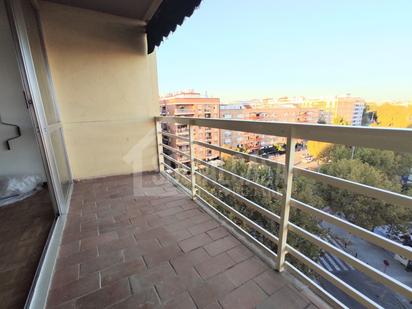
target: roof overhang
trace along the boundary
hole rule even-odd
[[[133,19],[142,21],[146,23],[151,20],[151,19],[161,4],[162,0],[91,0],[48,0],[48,1],[56,3],[80,8],[92,10],[114,15]],[[31,0],[35,2],[37,0]]]
[[[182,24],[185,18],[191,16],[196,8],[199,6],[202,0],[163,0],[156,12],[147,24],[146,28],[148,47],[148,54],[152,53],[154,51],[155,47],[160,45],[164,38],[168,36],[172,32],[174,32],[177,26]]]
[[[200,4],[202,0],[113,0],[48,0],[48,1],[60,4],[92,10],[133,19],[139,21],[146,29],[147,36],[148,54],[152,53],[157,45],[158,47],[166,36],[175,30],[178,25],[181,25],[186,17],[190,17],[194,11]],[[38,0],[32,0],[35,5]]]

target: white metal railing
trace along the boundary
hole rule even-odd
[[[403,195],[386,190],[304,169],[294,166],[294,155],[296,139],[312,140],[330,143],[373,148],[412,153],[412,130],[404,129],[392,129],[287,123],[178,117],[156,117],[156,122],[160,170],[164,171],[165,166],[181,177],[190,184],[190,191],[193,199],[198,199],[216,211],[199,193],[207,196],[247,226],[263,235],[277,246],[277,253],[255,239],[253,240],[275,259],[277,271],[286,269],[298,277],[317,292],[322,294],[334,304],[341,307],[346,306],[327,291],[316,282],[285,259],[286,255],[290,255],[363,305],[370,308],[380,308],[381,306],[287,243],[288,233],[291,232],[346,262],[356,269],[404,296],[412,301],[412,288],[345,252],[299,226],[289,221],[289,212],[292,207],[298,209],[307,214],[335,225],[375,245],[412,260],[412,248],[401,245],[317,208],[292,198],[291,194],[293,177],[297,175],[304,176],[325,184],[384,201],[393,204],[412,208],[412,197]],[[246,132],[251,133],[286,137],[287,141],[285,164],[280,163],[257,156],[194,140],[193,131],[194,126]],[[282,169],[284,173],[284,184],[285,190],[281,193],[231,172],[194,157],[194,145],[196,145],[269,166]],[[204,166],[233,177],[249,186],[267,193],[272,199],[282,200],[280,216],[241,195],[203,174],[195,168],[196,164]],[[226,195],[229,195],[250,209],[259,213],[269,221],[279,224],[279,235],[274,235],[196,183],[196,175]],[[190,158],[190,168],[186,167],[189,177],[180,173],[164,163],[164,157],[180,166],[181,164],[163,153],[162,147]],[[190,134],[188,139],[177,135],[161,132],[161,123],[188,125]],[[188,140],[190,145],[190,153],[184,153],[162,143],[162,134],[171,138]],[[244,233],[250,237],[249,233],[240,229]]]

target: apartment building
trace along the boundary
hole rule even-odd
[[[360,126],[362,123],[362,117],[366,104],[364,99],[359,97],[354,97],[348,94],[343,96],[337,96],[333,98],[329,99],[322,98],[312,99],[306,99],[301,105],[302,107],[311,108],[315,108],[319,110],[325,123],[331,123],[343,120],[344,122],[354,126]]]
[[[192,90],[188,90],[166,95],[160,99],[160,111],[161,115],[166,116],[192,117],[201,118],[219,118],[219,113],[220,98],[210,98],[205,95],[203,96],[199,93]],[[219,130],[205,127],[194,127],[194,139],[206,143],[220,145]],[[181,152],[189,154],[190,150],[189,142],[184,140],[165,136],[164,139],[165,144],[177,149]],[[219,152],[196,145],[195,148],[195,156],[204,160],[211,160],[219,157]],[[172,134],[189,137],[189,130],[187,125],[171,124],[165,124],[163,127],[164,130]],[[177,153],[170,153],[170,156],[181,163],[186,163],[190,161],[190,157]]]
[[[250,149],[260,145],[260,137],[257,135],[238,131],[226,130],[221,130],[221,144],[225,147],[235,149]],[[248,104],[237,103],[235,104],[230,104],[220,105],[220,116],[222,119],[251,120],[253,114],[254,109],[252,105]]]
[[[335,101],[336,107],[336,116],[340,118],[354,126],[360,126],[362,123],[362,115],[366,105],[364,99],[357,97],[353,97],[349,95],[345,95],[347,96],[342,96],[336,97]]]
[[[326,114],[318,108],[301,106],[300,104],[281,104],[269,99],[265,99],[255,104],[225,104],[220,106],[220,110],[221,118],[226,119],[241,119],[255,121],[268,121],[287,122],[292,123],[296,122],[305,123],[316,123]],[[282,143],[286,140],[282,137],[266,135],[259,135],[235,131],[221,130],[221,142],[224,147],[235,149],[246,149],[250,151],[256,150],[264,146],[272,145],[276,143]],[[297,99],[293,99],[293,102],[297,102]],[[284,97],[283,101],[287,100]],[[326,118],[329,119],[328,115]]]

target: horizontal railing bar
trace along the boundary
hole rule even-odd
[[[189,179],[184,175],[179,172],[175,169],[174,169],[170,166],[167,164],[163,162],[162,164],[173,172],[180,176],[190,183],[191,183],[191,180]]]
[[[398,254],[408,259],[412,260],[412,248],[404,246],[386,238],[372,232],[354,224],[337,217],[317,208],[294,199],[291,199],[291,206],[299,209],[320,219],[324,220],[328,222],[344,229],[352,234],[357,236],[371,243],[383,248],[387,250]]]
[[[412,298],[412,288],[411,288],[399,281],[377,270],[364,262],[353,257],[349,254],[342,250],[337,248],[331,244],[325,241],[319,237],[309,232],[293,223],[289,222],[288,229],[303,238],[311,242],[321,248],[335,255],[339,258],[353,266],[353,267],[369,276],[375,280],[387,286],[400,293],[406,297],[411,300]]]
[[[383,189],[378,188],[344,179],[320,173],[301,168],[294,167],[294,171],[295,175],[304,176],[341,189],[348,190],[352,192],[361,194],[377,199],[382,200],[388,203],[399,205],[401,206],[412,207],[412,197],[393,192]]]
[[[190,158],[190,154],[186,153],[183,152],[179,150],[168,145],[166,145],[162,143],[161,146],[165,148],[178,153],[182,155],[186,156]]]
[[[319,141],[329,143],[384,149],[402,152],[412,152],[412,130],[408,129],[401,129],[370,127],[340,126],[319,124],[270,122],[243,120],[235,120],[187,117],[163,117],[159,116],[155,118],[159,121],[169,123],[176,123],[238,131],[248,132],[258,134],[287,137],[289,135],[295,138],[302,139]]]
[[[189,195],[191,194],[188,188],[187,188],[183,185],[176,179],[172,177],[172,176],[167,173],[163,171],[163,172],[160,173],[164,176],[174,184],[184,191],[185,193]]]
[[[162,131],[162,135],[163,135],[174,138],[183,140],[189,142],[189,138],[177,135],[171,133],[165,132]]]
[[[282,197],[282,193],[280,193],[262,185],[236,174],[224,169],[210,164],[202,160],[195,158],[195,162],[196,161],[202,164],[226,174],[239,179],[247,183],[253,187],[269,192],[274,198],[279,199]]]
[[[234,196],[235,198],[244,203],[251,209],[258,212],[268,219],[268,220],[272,220],[278,223],[280,222],[280,217],[274,213],[266,209],[254,202],[246,198],[232,190],[222,185],[210,178],[198,172],[195,172],[195,173],[214,185],[220,188],[224,191]]]
[[[187,170],[189,171],[191,170],[190,167],[189,167],[183,163],[182,163],[171,157],[163,153],[162,155],[169,160],[181,166]]]
[[[262,234],[276,244],[278,243],[278,238],[274,235],[262,227],[260,226],[250,219],[236,210],[232,207],[225,203],[202,187],[198,185],[196,185],[196,187],[205,193],[214,200],[220,205],[227,210],[237,217],[244,223],[250,227],[256,230]]]
[[[285,265],[287,269],[290,273],[296,277],[297,277],[313,290],[328,299],[329,302],[333,303],[334,306],[338,308],[350,308],[341,302],[326,290],[314,281],[311,279],[298,269],[289,262],[285,260]]]
[[[367,307],[370,308],[384,308],[345,282],[322,267],[290,245],[287,245],[289,255],[290,254],[304,264],[330,282],[335,286],[344,292],[348,295]]]
[[[208,148],[218,151],[223,152],[227,154],[235,156],[251,161],[258,163],[264,164],[271,167],[284,169],[285,167],[286,166],[282,163],[277,162],[272,160],[249,154],[237,151],[222,147],[212,144],[205,143],[200,141],[194,141],[195,144]]]

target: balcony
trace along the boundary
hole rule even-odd
[[[175,114],[178,115],[191,115],[195,114],[195,110],[193,109],[175,109]]]
[[[160,122],[186,124],[190,126],[204,126],[228,130],[236,129],[251,133],[283,136],[287,138],[286,165],[260,157],[189,139],[190,145],[196,145],[256,163],[282,169],[285,173],[285,191],[279,192],[228,171],[161,143],[162,135],[181,140],[182,137],[158,130],[160,173],[139,174],[134,176],[118,176],[78,182],[75,186],[52,285],[49,293],[48,308],[76,307],[121,308],[154,307],[175,308],[271,308],[348,307],[321,283],[321,277],[363,306],[374,308],[383,307],[370,295],[363,294],[326,267],[306,256],[289,243],[292,234],[297,234],[307,242],[319,247],[355,271],[363,273],[405,297],[411,296],[411,288],[291,221],[288,216],[291,209],[299,209],[301,216],[316,217],[333,224],[375,245],[409,258],[412,254],[411,250],[333,215],[293,198],[290,191],[294,176],[301,175],[347,190],[378,198],[388,202],[410,207],[412,198],[369,186],[295,167],[293,157],[295,139],[310,139],[406,151],[411,151],[411,145],[403,141],[410,139],[411,131],[277,123],[262,123],[229,120],[173,117],[157,117],[157,129],[161,128]],[[282,201],[282,212],[277,214],[218,182],[207,170],[223,174],[266,194],[270,199]],[[277,235],[254,219],[258,213],[279,227]],[[163,153],[163,148],[185,157],[191,164],[187,166]],[[236,202],[253,211],[253,216],[249,217],[236,207]],[[164,159],[174,161],[180,169],[171,168]],[[234,204],[230,205],[222,199],[222,191]]]
[[[4,115],[3,106],[23,107],[22,134],[31,138],[30,149],[36,151],[35,160],[26,156],[29,148],[23,147],[21,156],[14,152],[0,155],[2,167],[13,168],[12,174],[41,172],[50,201],[35,199],[38,206],[52,206],[49,213],[37,208],[31,200],[20,203],[1,220],[2,240],[0,247],[2,258],[0,277],[2,308],[47,308],[64,308],[126,308],[151,307],[174,308],[262,308],[367,307],[372,308],[409,306],[412,299],[410,275],[393,276],[393,264],[365,262],[362,256],[384,250],[388,257],[397,256],[412,260],[411,248],[371,232],[322,207],[318,207],[293,195],[300,176],[323,184],[377,200],[391,211],[396,205],[408,211],[412,204],[410,197],[373,186],[323,174],[313,169],[298,168],[293,156],[295,139],[310,140],[412,153],[411,131],[256,122],[184,118],[192,115],[218,116],[218,99],[204,108],[186,99],[193,96],[193,91],[160,110],[180,117],[152,119],[160,112],[155,48],[199,7],[201,1],[70,1],[66,0],[32,1],[13,0],[1,2],[2,61],[8,65],[1,73],[6,85],[4,94],[13,101],[1,103],[4,121],[11,115]],[[288,140],[287,155],[279,156],[286,164],[220,147],[216,141],[195,141],[193,127],[203,127],[207,133],[222,129],[245,132],[254,135],[277,136]],[[199,147],[244,160],[243,168],[256,163],[261,168],[271,167],[283,177],[253,180],[228,170],[221,162],[194,157]],[[357,240],[367,241],[369,249],[354,253],[311,230],[301,222],[309,219],[319,224],[333,225]],[[186,125],[189,131],[173,133],[162,132],[160,122]],[[167,145],[174,138],[188,146],[184,152]],[[368,285],[371,278],[379,292],[371,293]],[[247,192],[258,192],[262,198],[252,199]],[[48,215],[47,224],[39,219],[41,214]],[[18,147],[27,137],[12,142]],[[284,118],[292,119],[297,115],[285,113]],[[318,255],[306,254],[305,246]],[[277,179],[279,189],[271,187]],[[77,179],[72,193],[72,179]],[[249,143],[260,143],[255,137]],[[346,271],[335,271],[341,266]]]
[[[187,126],[183,127],[178,127],[176,130],[176,134],[186,135],[189,134],[189,130]]]

